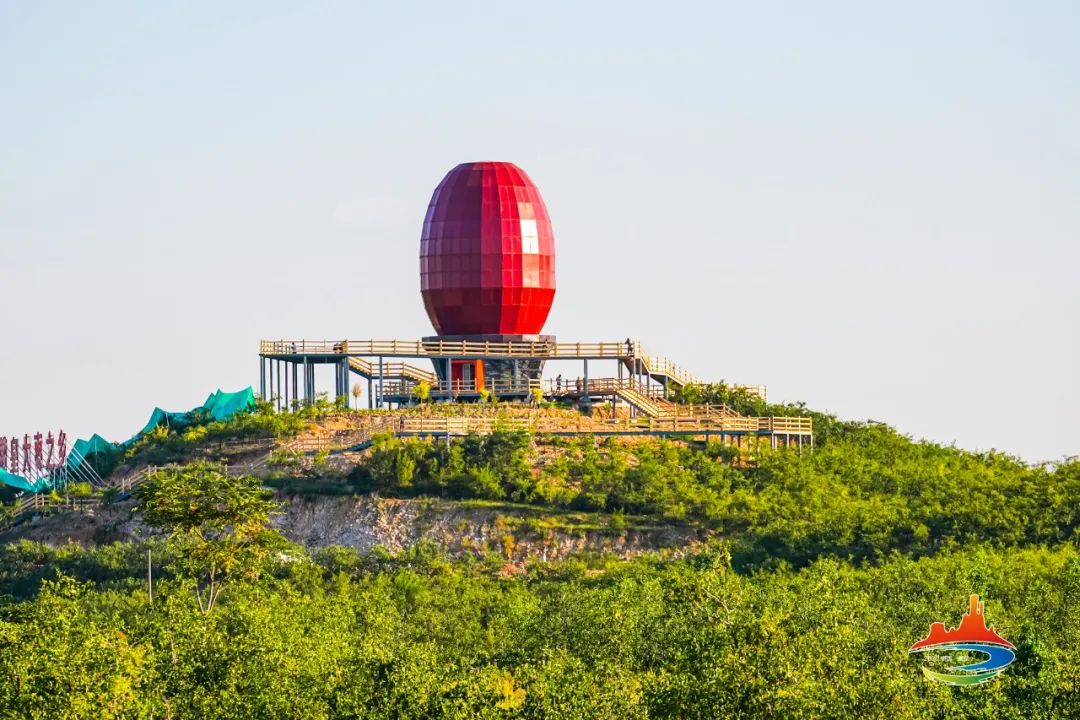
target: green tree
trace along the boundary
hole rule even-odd
[[[413,395],[422,405],[430,398],[431,392],[431,386],[429,382],[425,381],[420,381],[413,387]]]
[[[165,529],[169,544],[184,561],[186,568],[196,579],[195,590],[201,612],[209,614],[227,581],[237,576],[257,576],[272,549],[280,543],[280,536],[266,526],[277,505],[253,477],[229,478],[221,467],[208,463],[196,463],[184,467],[158,470],[136,492],[139,507],[147,524]]]

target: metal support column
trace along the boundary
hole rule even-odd
[[[308,357],[305,355],[303,360],[304,368],[304,404],[308,406],[311,402],[311,387],[309,371],[311,367]]]
[[[446,402],[453,402],[452,369],[452,358],[447,357],[445,364],[445,373],[446,393],[447,397]]]
[[[591,404],[589,393],[589,384],[588,359],[583,359],[584,381],[584,392],[583,401],[586,406]]]
[[[368,387],[367,390],[369,409],[374,409],[373,383],[372,378],[369,376],[367,380]]]
[[[260,356],[260,399],[264,401],[266,400],[266,359],[262,356]]]
[[[345,405],[348,406],[349,390],[349,368],[347,358],[341,362],[342,391],[342,395],[345,399]]]
[[[379,370],[379,396],[377,406],[378,408],[382,409],[384,405],[384,358],[380,355],[378,364]]]
[[[277,411],[281,412],[281,360],[275,361],[276,369],[276,399]]]

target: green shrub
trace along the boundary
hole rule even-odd
[[[294,450],[287,448],[277,448],[271,452],[267,460],[267,466],[274,468],[289,469],[299,467],[302,461],[302,455]]]
[[[94,490],[92,485],[88,482],[75,482],[73,483],[68,483],[65,487],[65,491],[70,495],[76,497],[88,497],[93,495]]]
[[[531,437],[523,431],[499,430],[488,436],[472,436],[450,443],[383,438],[352,474],[356,488],[406,496],[429,495],[511,501],[589,511],[656,517],[671,523],[696,522],[715,529],[733,539],[736,564],[744,566],[783,562],[801,565],[824,555],[870,560],[896,550],[925,554],[954,543],[984,542],[999,546],[1067,541],[1080,535],[1080,461],[1053,467],[1031,467],[1001,454],[975,453],[911,440],[880,424],[849,424],[813,453],[782,450],[762,453],[754,466],[735,466],[739,450],[713,441],[699,447],[661,440],[628,444],[607,440],[598,447],[592,438],[548,439],[561,453],[538,468]]]

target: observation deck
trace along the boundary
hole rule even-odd
[[[427,339],[416,341],[394,340],[329,340],[281,339],[259,341],[261,391],[264,399],[276,398],[280,406],[315,399],[315,366],[335,365],[335,396],[348,396],[351,373],[366,379],[369,408],[415,404],[421,382],[427,386],[424,394],[433,401],[477,400],[489,396],[520,399],[537,395],[552,400],[572,400],[587,408],[596,402],[611,402],[612,414],[620,403],[630,408],[631,417],[647,418],[650,427],[681,433],[725,433],[781,436],[793,442],[812,439],[812,420],[807,417],[745,417],[722,405],[679,405],[668,398],[675,389],[705,382],[668,358],[650,355],[639,341],[582,342],[530,341],[486,341]],[[581,361],[582,374],[578,377],[510,380],[451,379],[450,362],[466,360]],[[590,377],[590,361],[613,363],[615,377]],[[733,387],[765,400],[766,387],[758,385],[734,385]],[[407,361],[426,360],[448,371],[437,373]]]

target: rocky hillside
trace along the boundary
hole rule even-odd
[[[594,513],[552,513],[525,506],[427,498],[402,499],[365,495],[294,495],[278,492],[282,512],[272,522],[288,539],[311,548],[342,546],[366,552],[379,547],[395,553],[427,541],[453,555],[500,553],[507,561],[521,562],[528,558],[555,560],[580,554],[601,553],[625,558],[656,550],[669,550],[677,556],[700,546],[712,536],[710,531],[689,526],[641,525],[618,527],[625,523],[609,515]],[[0,543],[26,539],[57,546],[71,541],[85,546],[142,539],[152,534],[134,511],[134,502],[128,501],[98,508],[92,513],[67,513],[38,518],[0,537]]]

